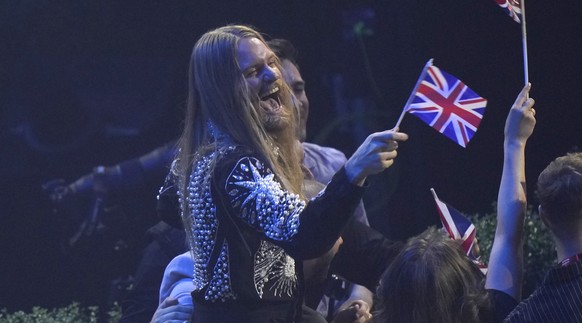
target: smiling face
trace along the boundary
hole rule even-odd
[[[297,100],[297,105],[299,112],[299,122],[298,129],[300,141],[305,141],[306,137],[307,120],[309,112],[309,102],[305,90],[305,82],[302,77],[297,66],[288,59],[282,59],[281,63],[283,70],[282,69],[283,78],[289,86],[294,95]]]
[[[250,98],[256,98],[256,106],[264,126],[267,131],[279,130],[289,125],[290,119],[290,115],[286,107],[282,105],[279,95],[282,86],[281,73],[278,67],[277,58],[273,52],[260,40],[256,38],[242,38],[238,44],[237,59],[240,69],[243,75],[250,93]]]

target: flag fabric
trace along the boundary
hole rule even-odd
[[[498,5],[515,21],[518,23],[521,23],[522,13],[520,0],[495,0]]]
[[[474,263],[478,266],[479,270],[485,275],[486,275],[488,270],[488,266],[484,263],[481,261],[480,257],[477,259],[472,259]]]
[[[441,221],[445,230],[452,239],[461,241],[461,246],[468,256],[471,256],[471,251],[475,241],[476,229],[469,219],[466,218],[462,213],[439,199],[434,189],[431,189],[439,212]]]
[[[423,74],[422,79],[416,88],[416,92],[411,102],[406,111],[417,116],[426,123],[463,147],[465,147],[476,132],[481,121],[488,100],[481,97],[472,90],[460,80],[436,67],[431,64]]]

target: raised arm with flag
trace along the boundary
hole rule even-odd
[[[510,111],[506,120],[505,131],[503,168],[497,202],[497,225],[489,262],[489,269],[486,281],[486,288],[501,291],[519,301],[521,297],[521,292],[523,272],[523,229],[527,204],[525,182],[525,147],[528,139],[532,134],[536,121],[533,107],[534,101],[527,97],[531,86],[527,85],[520,93]]]

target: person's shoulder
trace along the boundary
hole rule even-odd
[[[216,169],[222,171],[227,171],[233,168],[237,164],[239,164],[241,160],[250,158],[257,159],[261,159],[261,157],[250,149],[246,147],[240,146],[236,146],[221,152],[216,152],[215,155],[206,160],[211,160],[216,157]]]
[[[173,258],[167,266],[168,271],[181,271],[185,269],[185,268],[190,269],[193,267],[193,259],[190,251],[187,251]]]
[[[312,143],[306,142],[302,142],[306,156],[307,155],[313,156],[318,155],[324,157],[329,160],[339,160],[343,161],[347,160],[347,159],[344,153],[336,149],[331,147],[323,146]]]
[[[260,154],[250,149],[243,147],[239,147],[232,151],[221,157],[219,163],[230,168],[236,168],[242,164],[247,165],[251,164],[256,165],[260,164],[262,169],[267,164],[265,158]]]
[[[270,165],[261,155],[250,152],[245,152],[241,153],[233,153],[226,157],[219,164],[215,170],[215,178],[222,188],[229,192],[237,192],[242,193],[252,188],[246,184],[241,187],[243,181],[249,183],[259,181],[265,181],[269,182],[276,181],[276,176]],[[235,197],[231,195],[231,198]]]
[[[547,297],[554,298],[548,294],[553,294],[543,282],[542,285],[538,286],[533,292],[533,293],[526,298],[522,299],[515,307],[506,317],[505,322],[524,322],[526,317],[531,317],[533,312],[537,312],[537,309],[544,306],[548,307],[548,302],[554,302]]]
[[[164,272],[160,286],[159,295],[159,302],[161,302],[168,297],[178,298],[181,304],[188,304],[191,298],[189,297],[194,285],[192,284],[194,263],[191,253],[188,251],[175,257],[169,262]]]

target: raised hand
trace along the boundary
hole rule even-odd
[[[532,133],[536,123],[535,112],[533,106],[535,102],[534,99],[527,97],[531,88],[531,84],[527,84],[521,91],[512,107],[506,120],[505,129],[505,137],[506,143],[510,143],[525,144],[525,143]]]
[[[364,142],[360,145],[356,151],[348,160],[345,165],[346,173],[349,181],[358,185],[362,185],[367,176],[379,173],[392,165],[397,155],[398,142],[408,140],[408,135],[393,129],[374,133],[368,136]]]

